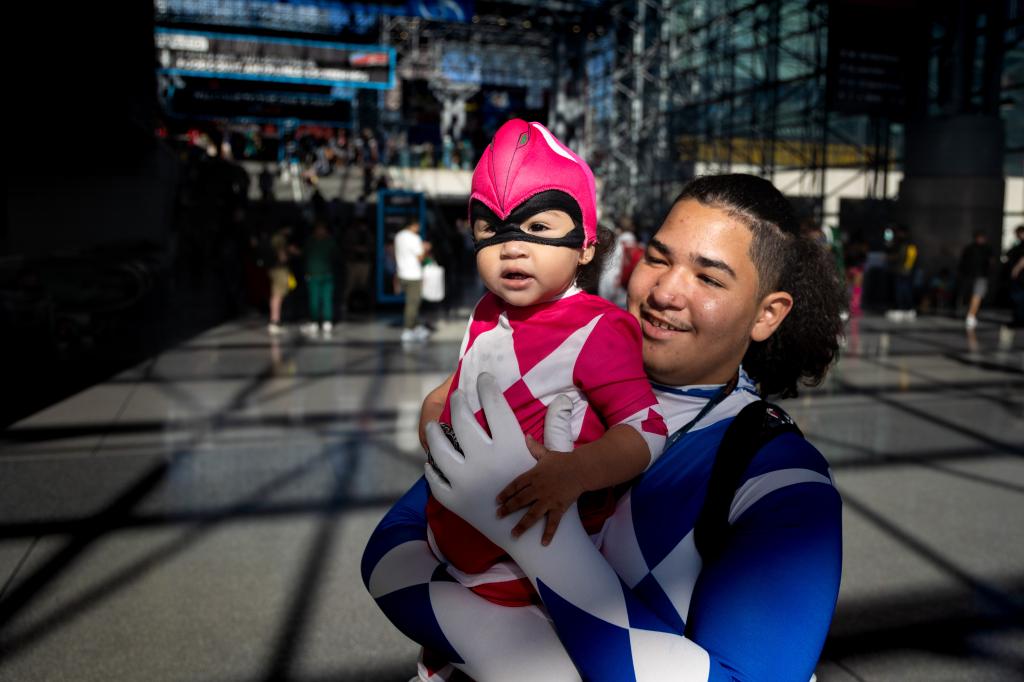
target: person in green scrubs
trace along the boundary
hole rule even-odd
[[[310,316],[309,331],[315,332],[318,325],[324,336],[329,336],[332,330],[333,318],[334,267],[338,259],[338,247],[325,222],[316,221],[313,233],[308,239],[304,248],[307,286],[309,297],[309,310]]]

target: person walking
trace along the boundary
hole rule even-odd
[[[992,249],[988,242],[988,238],[985,232],[981,230],[975,230],[971,244],[966,245],[961,254],[959,272],[962,289],[970,293],[969,305],[965,321],[966,328],[970,330],[977,328],[977,315],[988,290],[989,276],[993,259]]]
[[[418,219],[414,219],[395,235],[394,244],[397,275],[401,289],[405,296],[405,301],[401,339],[403,343],[426,340],[431,333],[425,326],[418,324],[418,320],[422,297],[423,262],[432,249],[430,243],[423,240],[420,235],[421,226]]]

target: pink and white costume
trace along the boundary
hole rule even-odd
[[[546,408],[561,393],[573,399],[572,432],[574,447],[598,439],[609,427],[623,423],[637,430],[646,441],[654,461],[664,446],[667,429],[642,364],[640,327],[632,316],[605,300],[572,287],[558,300],[526,307],[511,306],[490,292],[478,302],[467,329],[450,393],[462,389],[481,424],[486,425],[476,392],[477,377],[483,370],[495,375],[524,432],[543,443]],[[524,605],[536,601],[535,592],[516,565],[493,543],[430,496],[427,506],[430,544],[439,558],[450,563],[449,572],[461,583],[491,601],[507,605]],[[614,509],[616,496],[612,490],[585,494],[579,501],[580,515],[588,531],[595,534]],[[449,423],[450,406],[447,400],[440,422]]]

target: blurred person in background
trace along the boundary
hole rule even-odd
[[[962,251],[959,264],[959,272],[961,291],[969,295],[969,304],[965,320],[966,329],[975,329],[977,325],[977,316],[988,289],[989,277],[993,261],[993,253],[986,234],[983,230],[976,230],[973,235],[973,240]]]
[[[855,239],[850,242],[847,250],[846,267],[845,271],[849,296],[849,310],[851,315],[858,316],[862,313],[862,298],[864,278],[864,266],[867,256],[868,245],[861,239]]]
[[[643,255],[643,247],[638,242],[634,230],[634,223],[631,217],[621,216],[614,230],[615,235],[615,242],[609,253],[600,277],[598,287],[598,294],[604,298],[624,308],[626,303],[626,287],[633,270]]]
[[[914,292],[913,281],[918,255],[918,250],[911,237],[909,232],[905,227],[897,226],[894,233],[894,241],[889,256],[889,263],[893,277],[894,297],[894,309],[887,311],[887,318],[896,321],[911,321],[916,319],[916,309],[914,303]]]
[[[284,329],[281,323],[281,313],[284,300],[293,287],[294,277],[289,267],[290,256],[300,255],[301,251],[290,242],[292,227],[285,225],[271,237],[270,242],[274,260],[268,270],[271,290],[269,304],[269,319],[268,330],[270,334],[275,335],[283,333]]]
[[[614,225],[606,224],[602,221],[601,230],[607,230],[615,236],[615,242],[607,254],[606,259],[598,280],[597,294],[608,301],[615,302],[621,289],[619,282],[619,275],[622,265],[622,253],[619,244],[622,235],[620,229]]]
[[[313,233],[306,242],[303,249],[305,257],[305,276],[309,299],[310,322],[304,325],[302,332],[310,336],[315,336],[319,329],[325,338],[329,337],[333,327],[334,287],[334,267],[338,257],[338,247],[324,220],[320,219],[315,222]]]
[[[1013,308],[1013,316],[1010,325],[1015,328],[1024,328],[1024,223],[1016,227],[1015,233],[1017,242],[1006,254],[1007,259],[1006,263],[1009,270],[1009,280],[1010,296]]]
[[[370,195],[374,188],[374,182],[377,166],[380,158],[379,151],[379,145],[373,131],[369,128],[364,128],[361,133],[360,138],[361,159],[363,187],[362,192],[364,197]]]
[[[343,248],[341,252],[343,261],[344,277],[340,305],[340,314],[343,319],[347,316],[351,306],[351,298],[354,292],[359,291],[364,292],[369,302],[370,296],[370,277],[373,234],[364,219],[351,219],[342,231],[342,240]]]
[[[420,237],[421,226],[419,220],[413,220],[395,235],[394,244],[396,267],[396,275],[405,298],[403,321],[403,328],[401,339],[403,343],[426,340],[430,334],[429,330],[418,322],[421,304],[423,268],[423,262],[430,253],[431,245]]]

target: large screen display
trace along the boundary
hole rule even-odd
[[[352,2],[312,0],[154,0],[156,22],[161,25],[217,26],[285,32],[339,36],[350,35],[354,37],[375,32],[381,16],[401,16],[418,17],[438,21],[467,23],[474,14],[474,0],[375,0],[371,2]]]
[[[225,34],[158,28],[155,35],[157,55],[161,72],[176,75],[296,83],[342,87],[386,89],[393,87],[395,54],[392,47],[372,45],[354,45],[284,38]]]
[[[171,116],[189,118],[228,118],[238,121],[264,122],[288,119],[317,122],[332,125],[349,125],[352,120],[352,101],[336,96],[329,91],[319,92],[317,87],[282,84],[276,89],[266,89],[267,84],[235,80],[218,80],[198,78],[185,78],[180,86],[170,85],[164,95],[165,110]]]

